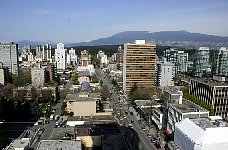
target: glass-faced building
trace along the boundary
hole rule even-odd
[[[208,71],[209,59],[209,48],[207,47],[201,47],[197,50],[196,51],[194,56],[193,69],[193,75],[196,77],[200,77],[207,76]]]

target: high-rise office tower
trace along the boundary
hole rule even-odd
[[[61,69],[65,70],[66,66],[66,49],[64,49],[64,45],[63,43],[59,43],[58,42],[57,47],[55,50],[55,60],[57,64],[57,69]]]
[[[196,77],[200,77],[207,76],[208,71],[209,57],[209,48],[207,47],[201,47],[197,50],[196,51],[194,56],[193,69],[193,75]]]
[[[228,49],[225,47],[221,47],[220,49],[215,52],[215,56],[213,61],[212,70],[212,74],[215,75],[224,76],[228,76]]]
[[[14,44],[12,41],[12,43],[4,44],[0,44],[0,62],[2,62],[4,66],[9,68],[9,71],[13,74],[19,75],[18,74],[18,69],[19,67],[18,60],[19,62],[18,57],[18,44]]]
[[[145,40],[136,40],[134,45],[129,43],[124,45],[123,69],[123,89],[125,92],[129,92],[132,86],[136,83],[138,87],[154,87],[155,85],[155,81],[156,73],[155,69],[156,61],[156,45],[149,44],[145,44]]]

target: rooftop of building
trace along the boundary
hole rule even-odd
[[[64,140],[41,140],[37,149],[38,150],[47,150],[45,149],[52,150],[58,150],[56,149],[63,150],[81,150],[82,148],[81,144],[82,145],[81,141]]]
[[[162,105],[160,104],[154,100],[136,100],[133,102],[135,102],[137,106],[141,108],[146,107],[159,107]]]
[[[56,87],[54,86],[40,87],[35,87],[30,84],[30,85],[19,87],[14,88],[14,90],[31,90],[32,87],[33,89],[33,87],[37,89],[38,91],[39,89],[46,90],[56,90]]]
[[[228,87],[228,84],[227,83],[218,81],[212,78],[190,78],[190,80],[197,81],[204,84],[211,86],[223,86]]]
[[[100,93],[91,93],[88,91],[82,91],[78,93],[68,94],[67,95],[65,100],[72,101],[70,102],[79,101],[95,101],[100,98],[101,98]],[[84,96],[86,97],[83,97]]]
[[[183,113],[196,112],[205,112],[209,113],[207,110],[199,106],[194,103],[191,102],[191,101],[184,99],[182,99],[182,103],[180,105],[177,101],[177,103],[172,103],[172,105]]]
[[[109,123],[114,123],[114,119],[113,116],[107,115],[99,115],[97,116],[72,116],[68,117],[68,121],[84,121],[84,124],[98,124],[106,122]]]
[[[217,148],[219,147],[217,146],[222,146],[218,149],[220,149],[225,146],[222,144],[226,144],[227,146],[228,140],[228,128],[226,127],[211,127],[210,123],[205,123],[206,120],[204,118],[204,123],[200,123],[200,125],[189,119],[185,119],[175,125],[179,130],[175,130],[175,132],[180,130],[181,132],[195,143],[198,145],[207,145],[216,146],[212,144],[216,144]],[[200,120],[196,121],[199,122],[199,121]],[[208,124],[208,128],[207,126]]]
[[[207,128],[211,128],[224,127],[228,127],[228,123],[227,123],[223,121],[221,120],[223,119],[218,119],[214,121],[209,118],[199,118],[195,119],[191,119],[191,121],[192,121],[198,126],[205,130]]]
[[[78,76],[80,77],[84,76],[88,76],[89,77],[90,76],[90,72],[87,70],[83,71],[79,71]]]
[[[9,148],[6,150],[8,150],[23,149],[27,147],[29,143],[29,139],[28,138],[24,139],[17,139],[12,142],[10,146],[9,144]]]
[[[173,95],[175,94],[180,95],[182,91],[180,91],[177,87],[173,87],[169,86],[170,87],[166,87],[165,86],[164,91]]]

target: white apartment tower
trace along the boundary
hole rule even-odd
[[[76,65],[77,63],[77,56],[75,52],[75,49],[72,48],[69,50],[70,60],[71,65]]]
[[[174,75],[175,75],[173,71],[175,67],[173,63],[167,61],[165,57],[162,61],[158,61],[157,64],[157,76],[156,83],[157,81],[157,86],[163,87],[168,86],[174,86],[174,82],[173,79]]]
[[[42,57],[43,61],[51,61],[51,47],[52,49],[51,45],[47,44],[44,46],[43,45],[42,53]]]
[[[57,64],[57,69],[64,70],[66,69],[66,49],[64,49],[64,45],[63,43],[59,43],[58,42],[57,47],[55,50],[55,60]]]

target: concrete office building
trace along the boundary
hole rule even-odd
[[[63,43],[59,43],[58,42],[57,47],[55,50],[55,60],[57,64],[57,69],[64,70],[66,69],[66,49],[64,49],[64,45]]]
[[[36,67],[35,68],[31,68],[32,83],[33,86],[39,87],[39,86],[43,87],[44,86],[45,78],[45,69],[44,68]]]
[[[209,48],[207,47],[201,47],[197,50],[196,51],[194,56],[193,67],[193,75],[196,77],[200,77],[207,76],[209,64]]]
[[[47,74],[47,79],[50,80],[54,80],[57,75],[56,69],[56,65],[53,63],[48,63],[46,68]]]
[[[165,58],[162,60],[157,62],[157,68],[156,66],[157,72],[156,85],[161,87],[170,86],[174,86],[174,82],[173,79],[174,75],[173,70],[175,67],[173,63],[169,62],[166,61],[166,58]]]
[[[189,93],[192,95],[196,96],[196,97],[204,102],[208,105],[212,106],[213,109],[215,113],[215,115],[220,116],[224,118],[227,118],[228,112],[228,84],[223,82],[219,82],[211,79],[199,78],[191,78],[190,85]]]
[[[124,92],[129,92],[131,88],[135,83],[139,86],[144,87],[154,87],[155,85],[156,71],[155,72],[156,58],[156,45],[150,44],[145,44],[145,40],[136,40],[134,45],[130,43],[124,44],[124,48],[123,75],[123,88]]]
[[[74,114],[74,116],[92,116],[96,115],[97,111],[99,108],[98,104],[101,99],[101,97],[100,93],[94,93],[90,92],[90,85],[88,81],[84,81],[81,86],[81,90],[79,93],[75,94],[68,94],[66,97],[67,104],[66,111],[70,112],[68,113],[73,112]]]
[[[228,49],[225,47],[221,47],[220,49],[215,52],[215,56],[213,57],[214,59],[212,66],[212,73],[213,75],[224,76],[228,76]]]
[[[3,64],[4,66],[9,68],[9,71],[13,74],[19,75],[18,74],[19,65],[18,63],[19,59],[18,61],[18,44],[14,44],[12,41],[12,43],[4,44],[0,44],[0,60]]]
[[[188,66],[188,53],[184,53],[184,51],[178,51],[177,54],[177,73],[180,73],[187,72]]]
[[[209,120],[205,118],[191,119],[186,118],[180,122],[175,125],[174,141],[177,145],[181,147],[182,150],[224,150],[228,148],[228,128],[225,122],[222,128],[219,124],[218,126],[214,124]]]
[[[205,118],[209,117],[209,112],[203,108],[195,104],[188,100],[184,99],[183,100],[183,95],[182,91],[178,91],[177,89],[173,88],[168,88],[164,90],[164,105],[163,114],[164,118],[163,124],[163,128],[170,131],[171,132],[173,132],[175,128],[175,123],[177,123],[186,118],[192,118],[190,119],[201,118]]]

